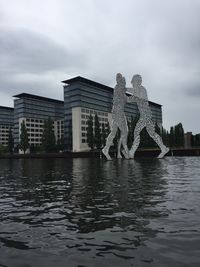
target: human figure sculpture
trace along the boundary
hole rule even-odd
[[[151,111],[149,105],[147,93],[146,89],[142,86],[142,78],[140,75],[136,74],[137,75],[134,75],[131,81],[133,87],[129,89],[130,91],[133,95],[130,97],[128,102],[136,102],[139,110],[140,116],[135,128],[134,133],[134,140],[131,148],[129,152],[129,156],[130,158],[134,158],[135,151],[136,151],[139,145],[140,141],[140,133],[146,126],[146,129],[151,138],[155,141],[160,148],[161,152],[158,156],[158,158],[162,158],[166,155],[169,150],[163,143],[162,139],[161,138],[155,131],[155,124],[152,120],[152,116]]]
[[[121,135],[121,142],[123,146],[124,150],[123,151],[124,156],[128,159],[129,157],[129,153],[128,149],[127,144],[128,129],[127,122],[124,110],[124,107],[126,103],[128,98],[126,95],[126,83],[125,79],[122,75],[122,74],[118,73],[116,76],[116,81],[117,83],[114,89],[113,102],[112,114],[111,131],[107,138],[105,147],[102,150],[103,154],[105,155],[108,160],[111,160],[109,153],[110,146],[112,145],[114,137],[115,137],[118,129],[119,128]]]

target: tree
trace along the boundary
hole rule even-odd
[[[174,128],[172,125],[170,128],[169,141],[169,143],[170,147],[174,147],[175,145],[175,135]]]
[[[191,137],[191,145],[192,147],[195,146],[195,136],[193,134]]]
[[[191,145],[194,146],[200,146],[200,132],[199,134],[193,135],[192,134],[191,141]]]
[[[11,155],[13,153],[14,145],[14,138],[13,137],[11,128],[9,128],[8,139],[8,150]]]
[[[140,140],[139,148],[146,148],[150,147],[155,146],[154,142],[147,132],[146,128],[147,127],[143,128],[140,134],[140,138],[141,142]]]
[[[50,118],[48,118],[48,119],[44,121],[43,131],[42,140],[42,145],[45,152],[53,152],[55,149],[55,137],[53,129],[53,120]]]
[[[101,141],[103,148],[106,144],[106,141],[107,133],[104,122],[102,125],[101,137]]]
[[[87,135],[87,141],[88,145],[92,150],[94,147],[94,140],[93,125],[93,119],[92,115],[90,115],[88,120],[87,123],[88,127],[87,125],[87,132],[86,137]]]
[[[169,145],[169,134],[167,130],[166,132],[166,129],[162,127],[162,139],[164,144],[168,147]]]
[[[174,130],[174,136],[175,136],[174,138],[175,142],[175,146],[179,147],[184,146],[184,130],[182,124],[183,123],[178,123],[180,124],[175,125]]]
[[[24,155],[29,146],[29,142],[27,129],[24,121],[22,121],[21,126],[20,142],[20,148],[24,153]]]
[[[64,141],[64,137],[63,136],[59,139],[58,139],[57,143],[57,147],[58,151],[63,151],[65,147]]]
[[[94,125],[95,123],[94,127],[95,125],[94,131],[95,135],[94,133],[94,143],[96,148],[99,149],[101,148],[101,131],[100,126],[99,119],[96,113],[95,115],[95,120]]]
[[[200,146],[200,134],[196,134],[195,137],[195,146]]]
[[[8,153],[8,147],[4,146],[6,145],[1,145],[0,143],[0,155],[6,153]]]

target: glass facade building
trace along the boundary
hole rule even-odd
[[[7,145],[8,141],[8,138],[9,128],[13,129],[14,123],[14,109],[9,107],[0,106],[0,145]]]
[[[64,102],[62,101],[25,93],[21,93],[23,94],[15,95],[14,103],[14,142],[16,147],[20,141],[21,122],[24,121],[28,132],[29,138],[29,145],[40,145],[42,136],[44,121],[51,117],[54,123],[54,133],[57,141],[63,137],[63,132],[64,106]]]
[[[86,141],[87,120],[88,120],[90,114],[94,117],[95,114],[97,114],[99,118],[101,126],[107,122],[107,121],[111,122],[111,115],[113,96],[113,88],[107,86],[87,79],[79,76],[74,78],[63,81],[64,85],[64,129],[65,139],[67,144],[67,148],[74,151],[83,151],[88,149]],[[152,113],[153,120],[159,124],[162,124],[162,105],[149,101],[150,106]],[[139,114],[138,109],[136,103],[131,103],[126,105],[125,110],[126,115],[128,120],[131,116],[135,117]]]

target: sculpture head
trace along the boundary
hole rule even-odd
[[[137,74],[135,75],[133,75],[131,82],[131,84],[134,86],[132,87],[136,86],[140,86],[142,83],[142,79],[141,75]]]
[[[116,78],[117,84],[121,85],[121,86],[125,87],[126,83],[126,81],[124,77],[123,77],[121,73],[117,73]]]

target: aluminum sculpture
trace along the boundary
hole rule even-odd
[[[127,122],[124,110],[125,105],[128,99],[126,95],[126,83],[125,79],[122,75],[122,74],[118,73],[116,76],[116,81],[117,83],[114,89],[113,102],[112,114],[111,131],[107,138],[105,147],[102,150],[103,154],[105,155],[108,160],[111,160],[109,153],[110,146],[112,145],[114,137],[115,137],[118,129],[119,128],[121,136],[121,142],[123,146],[124,150],[123,151],[124,156],[128,159],[129,157],[129,153],[128,149],[127,144],[128,129]],[[121,153],[120,155],[118,154],[119,157],[121,157]]]
[[[131,81],[133,87],[128,89],[132,94],[131,98],[130,96],[128,102],[136,102],[137,105],[139,110],[140,116],[135,128],[134,133],[134,140],[131,148],[129,152],[129,156],[130,158],[134,158],[135,152],[137,149],[139,145],[140,141],[140,133],[146,126],[146,129],[151,138],[155,141],[160,148],[161,149],[161,153],[159,154],[158,158],[163,158],[169,150],[163,143],[162,139],[161,138],[155,131],[155,124],[152,120],[152,116],[148,100],[147,93],[146,89],[142,86],[142,78],[140,75],[136,74],[137,75],[134,75]]]
[[[111,131],[107,138],[105,147],[102,150],[103,154],[105,155],[108,160],[111,160],[109,153],[110,146],[112,145],[114,137],[115,137],[118,129],[119,128],[121,135],[118,145],[118,150],[117,157],[122,159],[121,152],[121,145],[123,145],[123,154],[126,159],[133,158],[138,147],[140,143],[140,134],[142,130],[146,127],[146,129],[151,138],[155,141],[160,148],[161,152],[158,156],[158,158],[162,158],[168,153],[169,149],[163,143],[162,139],[159,134],[155,133],[155,124],[152,119],[151,110],[149,106],[148,98],[146,89],[142,85],[142,77],[138,74],[134,75],[131,81],[132,85],[132,88],[128,88],[128,92],[132,95],[128,97],[125,92],[127,91],[125,78],[119,73],[116,76],[116,81],[117,83],[114,89],[113,103],[112,114]],[[134,133],[134,140],[130,151],[128,150],[127,143],[128,129],[126,117],[124,111],[124,107],[127,102],[129,103],[136,102],[139,112],[140,116],[135,128]]]

